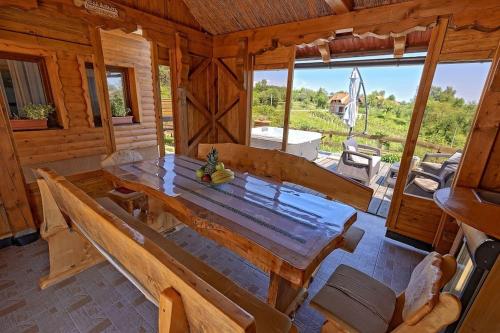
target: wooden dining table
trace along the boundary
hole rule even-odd
[[[104,169],[104,175],[114,183],[145,194],[160,200],[174,216],[190,228],[236,253],[263,270],[270,273],[270,281],[268,289],[268,302],[283,312],[290,311],[290,307],[294,304],[307,287],[311,276],[325,257],[341,245],[344,234],[356,219],[357,215],[355,209],[345,204],[323,198],[291,185],[260,177],[247,173],[235,171],[235,178],[231,182],[216,186],[205,183],[196,178],[195,171],[205,163],[185,156],[171,154],[161,158],[108,167]]]

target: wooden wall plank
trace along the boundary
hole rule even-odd
[[[22,173],[10,124],[10,122],[3,98],[0,94],[0,190],[0,200],[3,204],[6,213],[7,221],[0,219],[0,223],[9,222],[8,226],[1,227],[2,230],[9,230],[14,236],[18,233],[27,230],[35,231],[35,224],[31,212],[26,191],[24,178]]]
[[[138,105],[132,107],[138,108],[140,113],[140,123],[135,123],[131,125],[123,125],[113,126],[113,129],[117,150],[145,147],[158,146],[158,139],[154,144],[148,134],[143,135],[138,132],[132,137],[127,138],[124,133],[140,129],[149,129],[154,130],[155,136],[158,130],[156,122],[157,118],[155,107],[154,90],[154,73],[152,65],[152,60],[151,45],[149,41],[139,35],[133,34],[127,34],[123,32],[115,30],[116,31],[103,31],[101,32],[104,61],[107,65],[114,65],[123,66],[134,69],[136,79],[131,79],[131,84],[135,86],[135,90],[129,92],[135,96]]]
[[[496,190],[500,190],[500,182],[498,173],[499,167],[500,153],[498,145],[499,139],[498,139],[500,124],[500,113],[498,112],[500,103],[500,86],[497,84],[500,79],[500,43],[498,43],[496,52],[485,85],[478,107],[464,152],[464,158],[458,171],[456,182],[457,185],[471,187],[476,187],[481,186],[489,189]]]

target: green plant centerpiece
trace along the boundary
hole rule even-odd
[[[125,106],[123,98],[122,98],[117,94],[115,94],[111,97],[110,102],[110,106],[111,112],[113,117],[123,117],[127,116],[131,114],[131,109],[126,107]]]
[[[25,116],[26,119],[35,120],[44,120],[48,119],[49,114],[54,113],[55,109],[52,105],[48,104],[27,104],[22,110],[22,112]]]
[[[213,146],[207,156],[207,161],[205,165],[200,168],[196,172],[196,176],[204,182],[215,184],[221,184],[229,182],[234,179],[234,172],[229,169],[226,169],[223,163],[218,161],[218,152]]]

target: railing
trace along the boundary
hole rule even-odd
[[[404,145],[406,141],[406,138],[388,136],[379,134],[352,133],[354,137],[364,138],[377,141],[379,146],[383,146],[384,143],[389,142],[400,143]],[[449,153],[454,153],[457,149],[457,148],[421,141],[417,141],[417,146],[434,150],[438,152]],[[335,131],[320,131],[324,137],[329,136],[327,137],[339,136],[347,139],[348,134],[347,132]],[[321,142],[323,144],[328,145],[328,143]]]

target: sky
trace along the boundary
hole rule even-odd
[[[385,96],[394,95],[398,101],[410,101],[416,94],[422,70],[423,65],[412,65],[414,66],[386,67],[359,67],[366,89],[368,94],[374,90],[385,90]],[[434,78],[433,85],[445,88],[450,85],[457,91],[456,96],[464,98],[467,102],[478,101],[491,63],[462,63],[460,64],[439,64]],[[349,79],[352,69],[348,68],[323,68],[321,69],[296,69],[294,73],[294,89],[304,87],[316,90],[321,87],[326,89],[329,93],[343,90],[348,92],[349,84]],[[266,78],[269,84],[286,86],[287,70],[279,71],[255,71],[254,76],[254,83]]]

